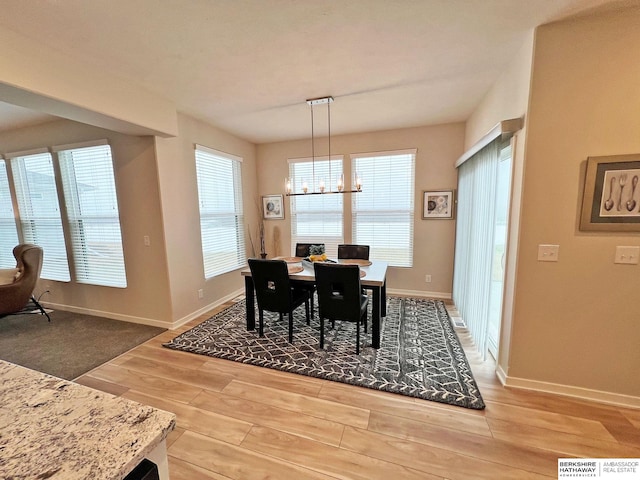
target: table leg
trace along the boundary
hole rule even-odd
[[[386,309],[387,298],[386,293],[386,277],[383,284],[381,288],[381,317],[386,317],[387,314]]]
[[[376,349],[380,348],[381,305],[381,287],[372,287],[373,298],[372,309],[372,346]]]
[[[247,330],[255,330],[255,318],[254,295],[254,286],[253,281],[251,276],[245,276],[245,291],[246,313],[246,320]]]

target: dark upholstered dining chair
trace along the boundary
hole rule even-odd
[[[338,259],[348,259],[369,260],[369,253],[370,249],[369,245],[344,244],[340,244],[338,247]],[[365,291],[363,287],[362,292],[365,295]]]
[[[342,244],[338,246],[338,259],[356,259],[369,260],[369,253],[370,249],[369,245]]]
[[[283,314],[287,313],[289,322],[289,343],[293,343],[293,311],[304,303],[305,307],[307,324],[310,324],[309,305],[309,292],[305,289],[294,287],[291,283],[286,262],[278,260],[250,259],[248,261],[255,290],[259,313],[259,337],[264,336],[264,310],[281,314],[279,318],[282,322]]]
[[[312,245],[316,245],[324,247],[326,245],[323,243],[296,243],[296,251],[295,256],[300,257],[308,257],[310,254],[310,248]]]
[[[314,312],[314,296],[316,289],[315,284],[308,282],[295,281],[294,279],[293,284],[299,288],[303,288],[307,290],[309,294],[311,306],[311,315],[313,318]],[[318,245],[323,247],[326,245],[323,243],[296,243],[296,249],[295,256],[305,258],[310,255],[310,247],[313,245]]]
[[[356,322],[356,354],[360,353],[360,323],[364,322],[364,331],[367,332],[367,315],[368,297],[361,294],[360,270],[357,265],[325,264],[314,263],[315,276],[318,295],[318,307],[320,322],[320,349],[324,348],[324,318],[330,319],[334,328],[336,320]]]
[[[40,277],[43,261],[43,249],[39,246],[31,244],[21,244],[14,247],[13,254],[16,259],[16,268],[11,270],[13,273],[13,279],[8,283],[0,285],[0,317],[20,312],[32,301],[39,310],[50,322],[50,317],[38,301],[33,295],[36,284]]]

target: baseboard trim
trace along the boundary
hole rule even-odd
[[[244,288],[239,290],[213,302],[190,314],[177,320],[170,322],[154,319],[110,312],[87,308],[47,302],[41,302],[43,306],[54,310],[67,311],[82,314],[102,317],[116,320],[147,325],[173,330],[211,310],[231,300],[244,292]]]
[[[640,408],[640,397],[633,396],[578,387],[520,378],[507,376],[501,368],[497,368],[496,373],[502,384],[506,387],[550,393],[575,398],[619,406],[635,408]]]
[[[87,308],[47,302],[40,302],[45,306],[54,310],[66,311],[70,312],[107,318],[116,320],[153,326],[167,329],[171,329],[171,323],[154,319],[110,312]]]
[[[452,294],[448,292],[417,291],[415,290],[393,289],[387,289],[387,295],[393,295],[406,296],[424,298],[434,298],[439,299],[448,300],[452,299]]]
[[[503,386],[506,386],[507,376],[501,366],[498,366],[496,369],[496,374],[499,380]]]
[[[238,296],[244,294],[244,287],[226,296],[221,298],[210,304],[184,317],[173,322],[171,328],[172,330],[177,328],[202,315],[207,312],[237,297]]]

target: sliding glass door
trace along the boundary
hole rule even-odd
[[[480,353],[484,356],[489,352],[496,357],[499,342],[503,292],[509,204],[511,196],[511,148],[509,144],[498,139],[486,146],[459,167],[458,194],[458,208],[454,270],[453,300],[466,324]]]
[[[504,289],[505,267],[508,218],[511,188],[511,146],[507,145],[500,150],[500,156],[497,167],[494,226],[493,231],[493,242],[489,299],[487,342],[488,351],[497,359],[497,353],[499,342],[500,326],[502,315],[503,293]]]

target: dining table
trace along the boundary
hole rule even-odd
[[[377,260],[365,261],[336,259],[338,260],[330,260],[331,263],[348,264],[359,264],[361,271],[361,284],[363,288],[372,291],[372,347],[376,349],[380,348],[381,321],[386,315],[386,275],[388,266],[387,262]],[[288,263],[290,279],[302,282],[315,283],[315,273],[312,263],[296,257],[275,257],[274,260],[282,260]],[[246,268],[240,272],[245,281],[246,315],[246,330],[255,330],[255,295],[253,282],[250,269]]]

